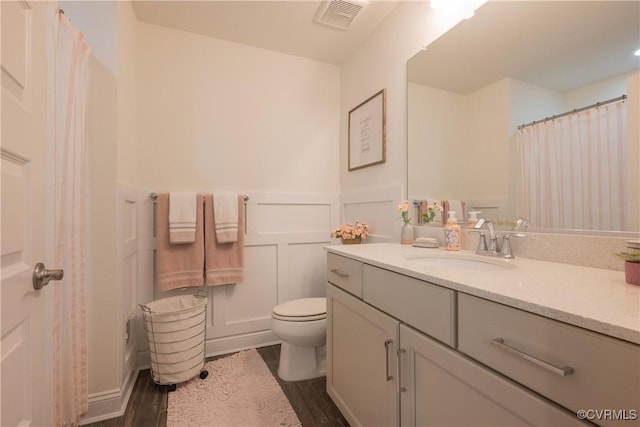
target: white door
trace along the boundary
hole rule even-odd
[[[45,261],[45,215],[51,210],[45,203],[45,138],[46,116],[46,1],[1,1],[1,6],[1,170],[0,216],[1,264],[1,389],[0,426],[51,426],[51,388],[52,378],[50,348],[45,341],[51,338],[51,326],[45,320],[46,299],[53,283],[36,292],[31,282],[35,263]]]

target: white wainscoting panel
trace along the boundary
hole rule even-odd
[[[119,256],[119,282],[118,286],[119,296],[118,318],[120,323],[119,327],[122,332],[122,338],[119,345],[121,349],[121,384],[126,384],[127,380],[137,368],[137,347],[134,324],[137,308],[138,264],[138,195],[136,189],[120,182],[118,186],[118,198],[119,202],[118,219],[119,242],[118,246]],[[128,328],[126,322],[131,322]]]
[[[357,220],[368,223],[370,235],[366,242],[384,242],[399,241],[401,225],[400,214],[397,210],[398,205],[402,202],[403,190],[402,186],[397,186],[346,193],[341,196],[341,201],[343,213],[344,223],[353,223]]]
[[[478,218],[484,217],[492,219],[496,223],[500,220],[512,220],[516,218],[509,208],[509,201],[504,198],[497,198],[495,199],[473,199],[466,201],[467,208],[466,209],[467,213],[473,210],[482,212],[478,216]],[[467,217],[465,221],[469,218]]]
[[[277,268],[278,250],[277,245],[245,246],[245,279],[243,283],[210,287],[208,289],[214,291],[213,304],[213,325],[214,336],[224,336],[267,329],[272,309],[276,305],[277,297]]]
[[[118,295],[117,314],[118,326],[122,334],[118,344],[118,365],[121,376],[119,387],[115,389],[91,394],[88,400],[88,412],[82,421],[83,425],[97,422],[122,415],[127,407],[128,401],[133,388],[139,367],[139,351],[142,334],[137,333],[138,327],[138,307],[140,283],[140,248],[141,242],[140,235],[141,225],[140,216],[144,211],[139,208],[141,198],[139,190],[119,182],[118,187],[117,231],[118,235],[118,281],[116,288]]]
[[[316,203],[308,204],[297,204],[291,202],[287,203],[258,203],[254,205],[257,209],[257,215],[251,217],[257,222],[251,226],[260,233],[306,233],[316,231],[325,231],[331,226],[331,206],[327,204]]]
[[[324,296],[325,280],[325,257],[324,246],[331,244],[330,231],[340,222],[339,195],[331,193],[310,194],[290,193],[249,193],[249,199],[245,205],[245,278],[244,283],[205,287],[208,292],[207,336],[206,355],[210,356],[274,343],[279,341],[270,331],[271,313],[274,305],[297,298]],[[155,291],[155,239],[154,235],[155,205],[149,198],[150,191],[139,191],[139,215],[138,272],[139,284],[137,292],[138,303],[143,304],[169,296],[195,293],[199,287],[160,293]],[[140,313],[137,313],[139,362],[140,367],[148,367],[148,348]]]
[[[326,285],[326,254],[323,247],[328,244],[330,239],[325,242],[317,243],[304,243],[288,245],[286,249],[288,256],[286,260],[287,264],[285,270],[289,274],[285,283],[289,286],[280,286],[278,293],[278,302],[280,303],[296,299],[310,297],[324,297]],[[326,232],[327,236],[331,233]]]

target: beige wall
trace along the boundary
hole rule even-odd
[[[119,278],[117,230],[118,205],[117,180],[136,183],[136,145],[135,38],[136,20],[129,2],[62,1],[61,5],[70,19],[86,36],[92,51],[90,66],[90,85],[86,116],[86,142],[89,155],[89,189],[92,244],[88,253],[91,265],[91,277],[88,285],[89,385],[90,400],[95,396],[113,393],[117,396],[122,386],[124,329],[121,299],[123,285]]]
[[[118,181],[133,185],[138,184],[137,167],[137,82],[136,76],[137,38],[137,21],[130,2],[126,1],[116,2],[118,6],[117,10],[118,16],[117,53],[118,64],[117,73],[118,86],[117,117],[118,122],[117,135],[117,169]]]
[[[118,327],[117,316],[118,286],[117,277],[116,203],[117,199],[116,174],[116,122],[117,86],[116,79],[104,65],[92,56],[90,64],[90,84],[86,115],[86,142],[89,155],[89,185],[91,220],[91,246],[90,250],[91,273],[88,290],[89,383],[89,394],[107,390],[117,389],[120,385],[118,370],[119,356],[118,345],[123,333]]]
[[[138,29],[138,79],[137,92],[139,101],[138,140],[138,173],[140,187],[152,190],[187,190],[297,192],[337,192],[339,188],[339,104],[340,78],[337,66],[148,24],[140,23]]]
[[[509,135],[508,131],[509,107],[509,79],[503,79],[467,95],[463,95],[414,84],[409,84],[409,123],[411,127],[409,146],[408,189],[410,198],[427,198],[470,200],[486,200],[507,199],[509,191]]]
[[[631,189],[636,189],[640,188],[640,123],[638,119],[640,116],[640,73],[636,73],[628,77],[627,82],[628,105],[627,109],[628,117],[629,164],[628,167],[629,181],[631,184]],[[630,193],[629,210],[632,214],[629,219],[629,229],[640,230],[640,196],[637,191],[631,190]]]
[[[88,297],[87,308],[89,323],[88,328],[89,350],[89,394],[120,388],[118,345],[122,335],[117,320],[117,304],[118,294],[116,222],[117,182],[117,49],[116,42],[118,29],[116,2],[65,1],[60,4],[68,17],[86,36],[92,50],[86,118],[86,145],[89,155],[89,190],[91,225],[91,245],[88,256],[91,264],[91,273],[87,291]]]
[[[341,182],[341,192],[350,192],[392,186],[402,186],[406,191],[407,167],[407,84],[406,61],[460,20],[454,16],[447,16],[430,8],[428,2],[400,2],[384,23],[342,67],[341,126],[340,176]],[[348,112],[356,106],[382,88],[387,88],[386,163],[350,172],[347,169],[348,129]]]

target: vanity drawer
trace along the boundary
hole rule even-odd
[[[444,343],[455,347],[455,291],[447,289],[403,275],[365,264],[363,270],[363,297],[366,302],[380,309],[426,334]]]
[[[330,253],[327,253],[327,280],[331,283],[361,298],[362,296],[362,263],[358,261]]]
[[[640,347],[632,344],[479,298],[460,293],[458,297],[458,347],[460,351],[556,402],[574,412],[580,410],[603,410],[622,411],[613,416],[603,416],[592,421],[605,426],[614,425],[639,426],[640,421],[634,414],[640,415]]]

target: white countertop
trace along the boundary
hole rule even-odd
[[[514,264],[516,268],[497,271],[458,270],[424,265],[410,258],[436,255],[440,256],[469,258],[480,257],[471,251],[452,252],[441,249],[428,249],[390,243],[365,244],[358,245],[343,245],[327,246],[326,251],[361,261],[365,263],[433,283],[451,289],[480,297],[634,343],[640,344],[640,287],[625,283],[624,272],[520,258],[497,261]]]

